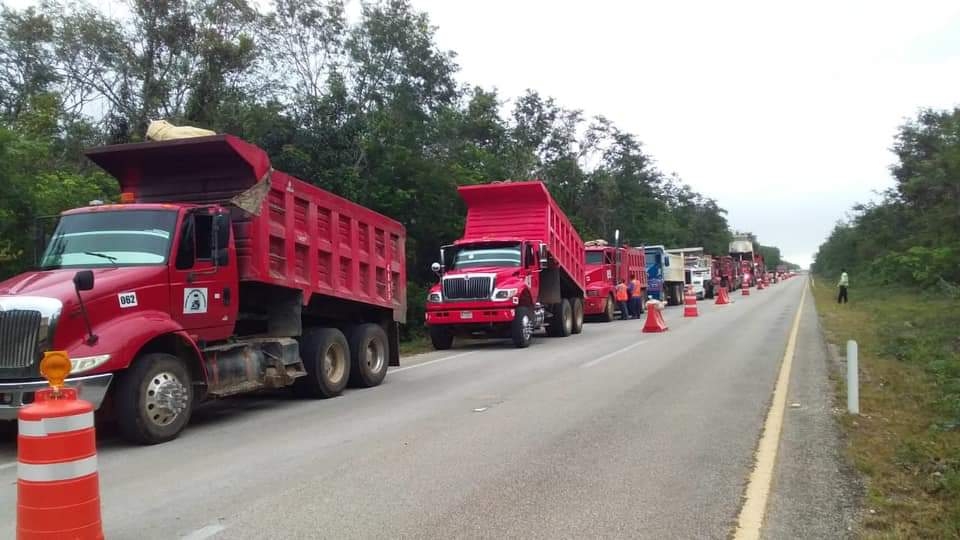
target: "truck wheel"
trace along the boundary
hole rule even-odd
[[[606,299],[605,308],[601,320],[604,322],[613,322],[615,315],[615,306],[614,299],[611,295]]]
[[[380,325],[370,323],[357,326],[352,330],[349,342],[351,355],[350,383],[355,386],[367,388],[379,385],[384,379],[387,373],[388,365],[388,341],[386,333]]]
[[[673,284],[669,289],[667,305],[670,306],[676,306],[680,304],[679,300],[680,296],[678,293],[679,286]]]
[[[446,328],[442,326],[430,326],[430,336],[432,344],[435,350],[447,350],[451,348],[453,344],[454,338],[453,334]]]
[[[578,334],[582,333],[584,321],[584,308],[583,299],[579,298],[574,298],[572,301],[572,310],[573,312],[571,334]]]
[[[300,342],[300,355],[308,375],[296,379],[294,387],[301,396],[314,398],[330,398],[338,396],[343,391],[350,377],[350,350],[346,339],[340,330],[331,328],[316,328],[308,330]]]
[[[119,378],[115,392],[118,427],[123,437],[133,443],[148,445],[166,442],[177,437],[188,423],[191,415],[193,403],[193,391],[191,377],[183,361],[175,356],[164,353],[151,353],[138,358]]]
[[[529,346],[532,340],[533,330],[533,323],[529,308],[525,306],[520,306],[516,308],[515,317],[511,324],[511,336],[513,344],[517,348],[525,348]]]
[[[570,335],[572,330],[572,323],[573,315],[571,305],[569,299],[563,299],[560,303],[554,305],[552,310],[553,316],[552,320],[548,328],[548,334],[553,337],[566,337]]]

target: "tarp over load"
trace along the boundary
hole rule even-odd
[[[153,141],[160,141],[200,137],[216,135],[214,131],[188,126],[175,126],[164,120],[151,121],[147,129],[146,138]]]

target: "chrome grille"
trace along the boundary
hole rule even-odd
[[[492,295],[493,278],[488,276],[473,276],[466,278],[458,276],[443,279],[443,294],[445,299],[454,300],[470,300],[487,299]]]
[[[42,319],[42,315],[38,310],[16,310],[0,311],[0,368],[11,369],[20,369],[32,366],[38,360],[38,348]]]

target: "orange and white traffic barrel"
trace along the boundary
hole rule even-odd
[[[34,402],[19,411],[18,422],[17,540],[59,539],[100,540],[104,538],[101,519],[94,413],[92,403],[77,399],[76,389],[61,388],[63,379],[69,372],[69,360],[64,353],[47,353],[41,366],[53,387],[36,393]],[[50,365],[61,365],[64,358],[67,365],[65,370]],[[63,355],[50,362],[51,354]]]

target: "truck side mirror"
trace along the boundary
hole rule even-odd
[[[77,291],[91,291],[94,287],[94,273],[90,270],[81,270],[76,273],[73,278],[73,282]]]
[[[431,265],[431,271],[439,275],[441,271],[441,266],[439,262],[433,262]]]
[[[540,263],[540,268],[546,268],[548,265],[548,257],[547,244],[541,243],[538,250],[538,256]]]

